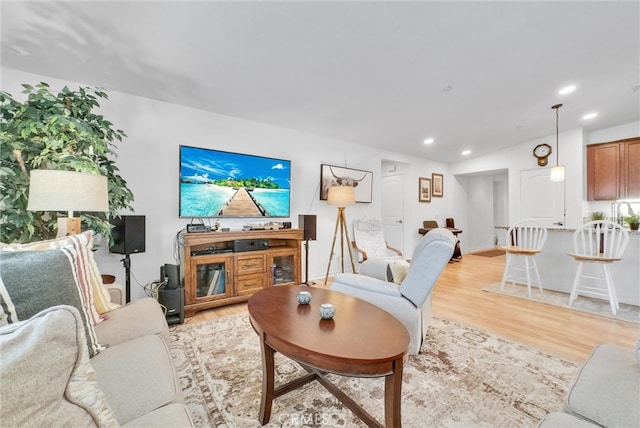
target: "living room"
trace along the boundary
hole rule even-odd
[[[193,219],[178,217],[179,145],[186,145],[291,160],[291,217],[274,220],[290,221],[297,227],[298,214],[315,214],[317,218],[317,240],[310,242],[309,279],[323,280],[329,259],[337,209],[319,198],[319,175],[321,163],[373,172],[372,202],[352,205],[345,210],[348,220],[380,217],[385,206],[381,182],[392,168],[403,173],[405,187],[403,198],[403,229],[399,242],[404,254],[410,254],[421,237],[417,232],[424,219],[434,219],[443,224],[446,217],[454,217],[457,225],[464,231],[460,236],[463,251],[468,252],[494,247],[496,234],[495,226],[508,224],[521,217],[520,171],[538,169],[532,149],[542,143],[551,144],[568,170],[566,181],[566,226],[577,226],[594,210],[609,210],[610,203],[587,202],[585,195],[586,169],[585,145],[636,137],[640,134],[640,119],[636,108],[608,126],[583,125],[576,121],[572,98],[558,98],[554,91],[574,76],[562,75],[547,95],[521,111],[524,116],[532,109],[545,118],[539,122],[537,136],[527,139],[514,136],[511,146],[493,149],[468,159],[460,157],[454,161],[434,160],[426,153],[420,156],[396,149],[394,139],[382,147],[325,136],[320,132],[298,130],[270,123],[267,114],[250,119],[219,112],[197,91],[187,94],[198,101],[200,108],[171,101],[185,95],[164,82],[187,78],[188,61],[175,63],[175,69],[159,71],[145,58],[123,60],[122,68],[131,72],[131,87],[111,88],[100,77],[111,72],[106,63],[120,63],[118,50],[125,50],[126,42],[108,48],[110,30],[98,29],[99,36],[87,37],[95,28],[70,31],[72,19],[64,16],[72,10],[47,9],[49,16],[37,15],[35,30],[18,41],[38,44],[48,37],[46,30],[56,21],[74,36],[59,43],[67,54],[88,41],[104,63],[81,59],[74,66],[85,63],[84,73],[61,75],[54,71],[55,57],[19,56],[13,49],[20,44],[9,34],[19,23],[4,25],[9,7],[3,3],[3,65],[1,69],[2,89],[20,99],[21,84],[46,81],[54,88],[84,85],[108,86],[109,100],[101,102],[101,113],[128,136],[117,148],[116,164],[135,196],[134,213],[146,216],[146,252],[132,255],[132,299],[145,297],[143,285],[158,278],[158,267],[165,263],[177,263],[175,235]],[[417,182],[420,177],[431,177],[432,173],[443,174],[443,197],[432,197],[430,203],[418,202]],[[117,283],[125,283],[121,255],[111,254],[103,245],[95,255],[102,272],[115,275]],[[565,102],[571,114],[560,111],[560,148],[556,147],[555,116],[549,107],[557,101]],[[262,219],[221,219],[221,226],[235,230]],[[158,99],[136,93],[132,88],[137,85],[162,94]],[[202,55],[182,46],[171,46],[166,50],[184,50],[184,54]],[[495,200],[495,183],[502,183],[503,199]],[[353,127],[361,126],[357,116],[344,116],[337,121],[354,121]],[[331,274],[339,273],[340,259],[334,258]],[[637,86],[637,68],[625,71],[632,76]],[[506,134],[513,133],[518,124],[508,123]],[[448,105],[441,108],[455,116],[456,109]],[[631,92],[631,85],[624,89],[637,100],[638,92]],[[532,75],[551,72],[545,69],[532,71]],[[475,100],[476,107],[482,111],[483,100]],[[296,105],[291,105],[290,114],[296,116]],[[258,102],[246,95],[245,103]],[[268,86],[271,80],[265,77],[261,84]],[[233,81],[230,86],[242,86],[242,82]]]

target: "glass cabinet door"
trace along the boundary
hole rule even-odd
[[[295,256],[291,253],[286,255],[278,255],[272,257],[271,274],[271,285],[277,285],[296,282],[295,269]]]
[[[227,297],[230,295],[228,286],[230,273],[227,264],[227,260],[198,260],[195,264],[195,294],[197,299],[213,299]]]

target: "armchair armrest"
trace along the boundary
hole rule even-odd
[[[336,275],[334,281],[329,287],[333,290],[342,292],[359,297],[358,292],[374,293],[381,296],[401,298],[401,294],[397,285],[391,282],[363,275],[348,273],[341,273]]]
[[[363,263],[367,260],[367,255],[366,251],[362,249],[357,246],[355,241],[352,241],[352,245],[353,249],[359,254],[356,255],[357,257],[358,262]]]
[[[400,250],[390,246],[385,240],[385,242],[386,246],[388,250],[395,252],[398,256],[402,257],[402,252]]]
[[[356,242],[352,240],[352,247],[357,253],[357,262],[362,263],[367,262],[368,258],[367,252],[363,249],[357,246]],[[391,247],[385,240],[385,245],[387,250],[394,253],[399,257],[402,257],[402,252],[398,249]],[[391,254],[386,255],[393,258]]]
[[[123,306],[127,303],[125,302],[126,298],[124,286],[118,284],[102,284],[108,291],[111,297],[111,303],[114,303]]]

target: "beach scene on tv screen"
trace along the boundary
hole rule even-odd
[[[180,217],[288,217],[290,206],[290,161],[186,146],[180,146]]]

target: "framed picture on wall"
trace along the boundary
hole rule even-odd
[[[419,195],[418,202],[431,202],[431,178],[419,177]]]
[[[336,166],[325,164],[321,164],[320,191],[320,200],[327,200],[329,187],[336,185],[343,185],[355,187],[355,199],[357,203],[372,203],[372,192],[373,172]]]
[[[435,197],[442,197],[443,195],[443,174],[433,173],[432,174],[432,196]]]

